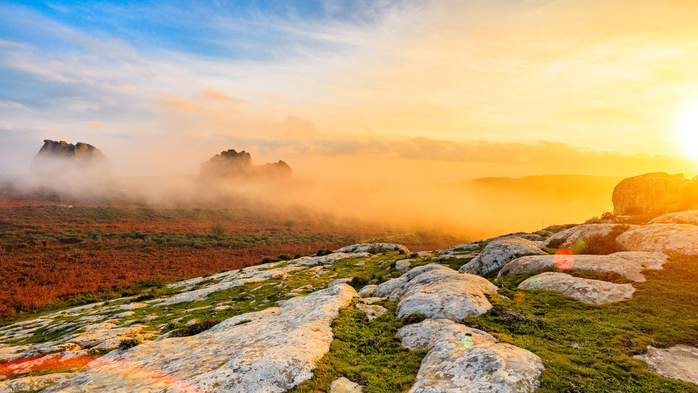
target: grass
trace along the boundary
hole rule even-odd
[[[426,351],[409,351],[401,346],[400,339],[395,337],[396,331],[404,325],[396,316],[397,301],[388,301],[376,303],[387,308],[389,312],[371,322],[367,321],[365,313],[352,306],[359,300],[355,300],[351,306],[340,309],[339,315],[333,322],[334,339],[331,344],[329,353],[319,362],[314,372],[314,377],[289,391],[291,393],[328,392],[331,382],[340,377],[345,377],[363,386],[364,393],[386,393],[406,391],[415,381],[415,377]]]
[[[644,363],[632,357],[645,351],[648,345],[664,348],[678,343],[698,346],[698,257],[678,257],[666,264],[664,270],[646,271],[648,282],[635,285],[637,289],[633,298],[627,301],[598,306],[588,305],[550,291],[534,290],[516,290],[514,286],[527,277],[522,275],[500,278],[501,294],[510,299],[495,296],[490,299],[494,305],[510,309],[528,316],[523,320],[485,314],[479,317],[466,319],[466,324],[487,331],[502,340],[532,351],[543,359],[546,369],[542,376],[540,393],[565,392],[698,392],[698,385],[664,378],[648,371]],[[571,344],[579,344],[578,349],[571,348]]]

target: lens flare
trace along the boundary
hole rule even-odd
[[[557,250],[553,258],[554,265],[561,270],[565,270],[569,269],[573,266],[574,262],[574,256],[571,250],[565,248]]]

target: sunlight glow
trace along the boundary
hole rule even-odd
[[[698,96],[684,107],[682,112],[678,117],[676,126],[680,143],[683,150],[692,158],[698,158]]]

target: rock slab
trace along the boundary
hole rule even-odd
[[[505,265],[509,262],[517,258],[528,255],[541,255],[546,254],[539,246],[531,241],[517,237],[506,237],[490,242],[478,256],[474,259],[460,268],[459,272],[479,275],[483,275],[493,270],[495,270]]]
[[[74,378],[51,388],[46,392],[109,392],[120,393],[148,391],[163,391],[174,386],[184,391],[205,391],[210,393],[255,392],[280,392],[285,391],[311,378],[316,363],[328,352],[332,336],[331,323],[338,314],[339,308],[349,305],[353,297],[357,296],[356,291],[348,285],[341,284],[311,294],[280,308],[270,308],[259,312],[239,315],[224,321],[210,329],[195,336],[178,338],[167,338],[139,345],[126,351],[115,351],[89,364],[86,371]]]
[[[402,338],[402,345],[410,350],[425,349],[429,352],[423,360],[417,375],[417,380],[408,393],[458,393],[467,392],[471,393],[488,392],[515,393],[534,392],[539,385],[539,378],[544,368],[542,361],[538,356],[526,350],[508,344],[498,343],[496,339],[485,332],[443,319],[427,319],[417,324],[409,325],[400,329],[397,335]]]
[[[497,287],[482,277],[464,273],[459,273],[454,270],[439,264],[429,264],[414,268],[400,277],[383,283],[376,288],[373,295],[380,297],[387,297],[393,300],[400,299],[398,306],[398,314],[399,318],[415,313],[421,314],[428,318],[443,318],[455,321],[462,321],[464,317],[482,315],[492,307],[485,294],[497,294]]]
[[[536,289],[551,290],[559,293],[579,300],[585,303],[597,305],[625,300],[631,298],[635,290],[632,284],[618,284],[597,280],[585,279],[576,277],[563,273],[547,272],[529,278],[519,284],[518,289]]]
[[[634,356],[640,359],[647,363],[649,370],[667,378],[670,378],[698,384],[698,348],[682,345],[662,349],[649,346],[646,354]]]
[[[629,230],[618,237],[616,241],[624,250],[663,252],[670,255],[698,255],[698,226],[686,224],[651,224],[637,227]]]
[[[599,273],[608,273],[615,272],[632,281],[643,283],[646,279],[641,272],[646,269],[662,269],[669,258],[666,254],[657,252],[621,252],[607,255],[572,255],[573,263],[572,268]],[[551,255],[543,256],[528,256],[517,259],[509,263],[501,269],[498,276],[522,274],[537,274],[549,271],[560,271],[555,264],[555,256]]]

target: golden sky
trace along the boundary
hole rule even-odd
[[[0,38],[0,69],[9,71],[0,80],[7,88],[0,97],[0,142],[20,144],[24,148],[3,151],[15,163],[37,152],[43,138],[93,143],[111,157],[118,174],[167,174],[196,173],[199,163],[224,149],[251,150],[256,164],[284,159],[298,176],[333,180],[414,182],[455,181],[486,176],[515,176],[564,173],[628,176],[651,171],[696,172],[698,167],[690,157],[698,154],[698,1],[611,1],[463,1],[351,3],[322,2],[321,13],[298,6],[268,13],[267,8],[236,13],[199,7],[186,25],[176,21],[180,10],[157,4],[137,12],[141,25],[116,5],[100,10],[80,10],[83,17],[67,16],[69,5],[44,9],[5,5],[2,14],[13,21]],[[144,22],[161,17],[157,30]]]

